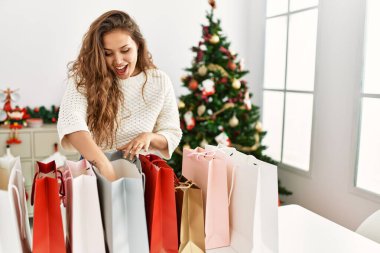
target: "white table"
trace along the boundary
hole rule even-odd
[[[279,253],[364,253],[380,253],[380,244],[379,244],[356,233],[335,223],[312,212],[298,205],[288,205],[279,208]]]

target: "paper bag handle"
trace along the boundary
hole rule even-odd
[[[13,191],[14,190],[17,196],[17,200],[19,207],[19,220],[21,228],[21,232],[24,239],[26,237],[25,230],[23,226],[23,222],[22,207],[21,201],[20,194],[17,187],[16,186],[12,184],[11,186]],[[16,172],[21,174],[22,176],[22,172],[20,170],[16,169],[15,170]]]

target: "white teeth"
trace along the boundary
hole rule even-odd
[[[127,65],[119,67],[114,67],[119,70],[120,70],[124,69]]]

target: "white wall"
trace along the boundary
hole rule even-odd
[[[359,115],[358,111],[362,69],[364,21],[365,17],[365,0],[319,0],[319,16],[316,67],[315,96],[311,158],[310,171],[310,176],[279,168],[279,177],[284,185],[293,192],[293,196],[285,198],[285,202],[299,204],[317,213],[353,230],[368,216],[380,207],[380,199],[365,193],[353,187],[356,156]],[[261,9],[266,0],[256,0],[251,9]],[[251,41],[252,45],[258,42],[261,46],[262,38],[258,37],[258,41]],[[255,60],[263,65],[263,55],[260,53],[260,60]],[[261,29],[260,25],[255,29]]]
[[[127,12],[135,18],[148,42],[148,46],[154,58],[156,65],[170,75],[178,95],[186,90],[181,88],[180,77],[185,74],[183,69],[190,66],[193,55],[190,50],[191,46],[196,45],[201,37],[201,28],[200,24],[205,22],[205,13],[209,6],[206,0],[163,0],[159,1],[137,0],[116,0],[112,1],[88,0],[76,1],[72,0],[60,1],[37,0],[31,1],[9,0],[0,0],[0,25],[1,29],[0,50],[0,89],[10,88],[14,89],[18,88],[22,99],[17,103],[22,106],[34,106],[59,104],[65,88],[65,82],[67,70],[66,66],[68,62],[74,60],[77,55],[82,37],[93,20],[106,11],[113,9],[119,9]],[[247,18],[248,13],[247,6],[248,0],[229,1],[225,0],[218,0],[217,16],[222,17],[222,27],[232,43],[231,48],[237,52],[244,58],[248,59]]]

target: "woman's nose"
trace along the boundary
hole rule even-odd
[[[116,54],[115,57],[115,63],[118,65],[122,64],[123,60],[123,59],[122,55],[118,54]]]

